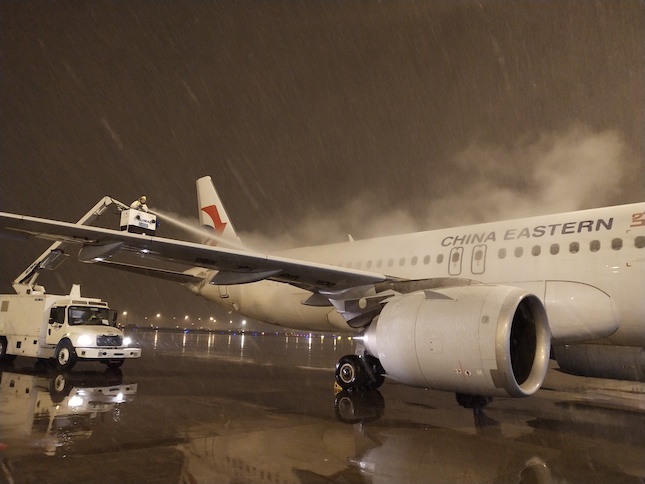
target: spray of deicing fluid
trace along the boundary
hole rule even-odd
[[[236,244],[217,235],[203,227],[193,220],[183,219],[180,217],[160,210],[156,208],[150,211],[155,214],[159,218],[188,232],[198,236],[201,240],[206,239],[214,240],[218,242],[218,245],[239,250],[249,250],[240,244]]]

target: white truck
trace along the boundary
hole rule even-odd
[[[107,303],[95,298],[81,297],[80,285],[74,285],[69,295],[58,295],[46,294],[43,286],[35,284],[41,269],[54,270],[67,256],[65,250],[68,244],[64,242],[55,242],[20,275],[13,283],[16,295],[0,295],[0,361],[9,361],[18,356],[36,357],[42,360],[53,359],[60,369],[69,370],[80,360],[101,362],[112,368],[120,367],[125,359],[138,358],[141,354],[140,348],[132,347],[130,339],[125,337],[122,331],[115,327],[116,311],[110,311]],[[132,212],[128,206],[109,197],[104,197],[83,217],[76,224],[88,225],[97,220],[109,207],[116,206],[118,212],[127,211]]]
[[[81,297],[80,286],[74,285],[68,296],[45,294],[39,291],[30,291],[30,294],[0,295],[0,360],[10,360],[18,356],[24,356],[42,359],[54,359],[57,366],[63,370],[69,370],[79,361],[98,361],[112,368],[119,368],[126,359],[141,357],[141,349],[130,346],[131,342],[120,329],[113,326],[116,318],[116,312],[110,310],[107,303],[95,298]]]

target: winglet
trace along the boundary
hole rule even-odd
[[[213,246],[221,245],[235,248],[239,248],[243,247],[241,241],[237,235],[222,203],[215,189],[210,176],[206,176],[197,180],[196,184],[200,224],[209,231],[213,233],[213,237],[203,237],[202,243]]]

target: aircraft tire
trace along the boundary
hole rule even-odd
[[[486,406],[492,402],[492,397],[478,395],[474,395],[459,393],[455,393],[457,403],[461,406],[468,409],[480,409]]]
[[[359,357],[355,355],[347,355],[340,359],[336,366],[336,380],[339,386],[344,390],[349,390],[361,387],[363,385],[364,377],[364,369]]]
[[[367,366],[367,369],[371,375],[368,375],[369,379],[368,386],[371,389],[375,390],[381,387],[385,381],[384,370],[379,360],[375,357],[371,355],[366,355],[363,360]]]

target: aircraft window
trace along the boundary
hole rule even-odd
[[[573,254],[578,253],[580,248],[578,242],[572,242],[569,246],[569,252]]]
[[[523,256],[523,248],[521,247],[516,247],[514,253],[515,257],[517,257],[518,258]]]
[[[388,267],[392,267],[394,263],[394,261],[391,257],[388,261]]]
[[[350,262],[348,262],[346,267],[349,268],[353,267],[352,266],[352,263]]]
[[[537,245],[536,245],[532,247],[532,255],[535,256],[539,256],[541,253],[541,246]]]
[[[413,265],[417,265],[418,259],[418,257],[417,256],[413,256],[411,259],[411,264]]]
[[[358,263],[357,261],[356,268],[359,269],[360,269],[362,264],[360,260]]]
[[[451,258],[453,263],[459,262],[460,257],[460,253],[458,252],[454,252]]]
[[[439,254],[436,259],[437,263],[440,264],[443,262],[444,256],[443,254]]]
[[[381,268],[383,263],[383,262],[380,258],[377,262],[377,268]]]
[[[559,244],[552,244],[550,247],[550,252],[552,255],[556,255],[559,253],[560,249],[560,248]]]
[[[482,260],[483,258],[483,251],[480,249],[476,251],[474,255],[474,259],[478,262]]]
[[[637,236],[634,242],[636,248],[644,248],[645,246],[645,237],[643,236]]]
[[[623,240],[620,238],[616,238],[612,240],[612,249],[614,250],[618,250],[622,249],[623,245]]]
[[[428,255],[427,254],[424,258],[423,263],[427,265],[428,264],[430,263],[431,257]]]
[[[368,260],[366,264],[366,268],[370,269],[372,266],[372,260]]]
[[[405,261],[406,261],[405,257],[402,257],[399,262],[399,266],[403,266],[405,265]]]
[[[498,256],[500,259],[504,259],[506,257],[507,253],[506,249],[504,248],[500,248],[498,252]]]
[[[590,251],[592,252],[596,252],[600,250],[601,245],[599,240],[594,240],[590,242]]]

